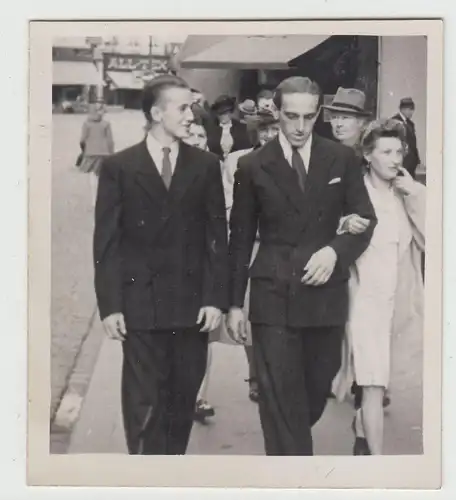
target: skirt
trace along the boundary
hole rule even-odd
[[[104,156],[99,155],[95,156],[84,156],[80,165],[79,168],[82,172],[87,173],[93,173],[98,176],[100,172],[101,166]]]

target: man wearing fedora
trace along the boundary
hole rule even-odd
[[[220,95],[214,102],[210,108],[215,116],[215,125],[209,130],[208,143],[209,150],[218,156],[223,161],[229,153],[248,148],[252,146],[248,133],[247,125],[234,118],[236,99],[226,95]]]
[[[399,111],[393,118],[404,123],[406,130],[406,139],[408,147],[407,153],[404,159],[404,167],[410,174],[414,178],[416,178],[416,172],[417,168],[420,163],[420,158],[417,146],[417,140],[416,136],[415,125],[412,119],[415,109],[415,104],[412,98],[408,97],[400,99],[399,107]]]
[[[234,340],[241,343],[246,340],[246,323],[243,310],[247,283],[250,277],[250,301],[249,318],[251,323],[253,351],[259,386],[259,411],[267,455],[313,455],[312,429],[323,413],[332,382],[340,367],[342,343],[348,312],[348,290],[349,266],[367,249],[375,224],[375,214],[363,181],[361,165],[352,148],[318,136],[313,130],[321,108],[322,96],[319,86],[309,78],[289,77],[277,87],[274,98],[279,115],[280,131],[277,138],[241,158],[235,176],[234,199],[230,220],[230,285],[231,306],[228,318],[228,329]],[[359,235],[337,234],[340,217],[354,213],[370,221],[367,231]],[[259,232],[259,249],[257,255],[249,270],[250,261],[257,232]]]
[[[359,156],[362,156],[359,146],[362,131],[370,114],[365,108],[366,100],[365,94],[360,90],[351,88],[347,89],[340,87],[337,91],[331,104],[323,107],[329,112],[330,122],[334,138],[343,144],[354,149]]]

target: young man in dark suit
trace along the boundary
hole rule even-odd
[[[323,100],[317,84],[305,77],[290,77],[278,86],[275,95],[281,129],[277,138],[240,159],[235,177],[234,202],[230,219],[230,240],[231,306],[227,326],[235,341],[242,342],[245,337],[245,320],[242,310],[248,276],[251,287],[249,318],[252,326],[253,349],[260,395],[259,408],[266,453],[270,455],[313,455],[311,428],[323,414],[332,381],[340,368],[342,339],[348,312],[348,290],[349,266],[367,249],[375,224],[375,214],[363,181],[360,162],[351,148],[317,136],[312,132]],[[341,216],[355,213],[368,220],[367,230],[361,235],[337,234]],[[258,254],[249,272],[249,262],[258,228],[260,240]]]
[[[184,144],[181,139],[186,136],[193,116],[191,91],[183,80],[173,75],[156,77],[144,90],[143,110],[149,125],[149,132],[143,141],[108,158],[101,169],[96,207],[94,245],[95,271],[95,287],[101,317],[108,336],[123,341],[122,408],[129,454],[185,454],[189,439],[197,394],[205,372],[209,331],[217,327],[228,304],[227,287],[228,253],[224,195],[219,160],[215,155]]]
[[[415,125],[412,119],[415,109],[415,104],[411,97],[407,97],[400,100],[399,109],[399,113],[393,116],[393,118],[404,123],[406,130],[406,138],[408,149],[406,156],[404,158],[404,167],[415,180],[416,177],[416,172],[417,168],[420,163],[420,158],[417,146],[417,140],[416,136]]]

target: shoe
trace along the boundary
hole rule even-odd
[[[196,404],[195,413],[195,419],[200,421],[203,420],[208,417],[212,417],[215,415],[215,411],[213,407],[203,400],[198,400]]]
[[[387,408],[391,403],[391,399],[389,395],[386,392],[383,398],[383,408]]]
[[[354,417],[353,422],[352,420],[351,428],[353,432],[355,435],[355,441],[353,449],[353,455],[357,456],[360,455],[371,455],[371,454],[366,438],[356,436],[356,417]]]
[[[249,399],[253,402],[257,403],[259,399],[259,395],[258,384],[256,378],[251,378],[246,380],[249,384]]]
[[[354,456],[367,455],[371,455],[371,454],[366,438],[356,437],[353,449],[353,454]]]

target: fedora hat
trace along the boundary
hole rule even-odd
[[[221,114],[226,112],[230,112],[234,111],[236,99],[227,95],[222,95],[217,97],[211,107],[212,111],[217,114]]]
[[[400,100],[400,104],[399,107],[402,108],[409,108],[413,109],[415,108],[415,104],[412,98],[410,97],[405,97]]]
[[[279,122],[278,118],[272,111],[268,110],[260,110],[257,114],[254,122],[256,127],[259,128],[263,128]]]
[[[327,110],[335,112],[341,112],[358,116],[369,116],[370,114],[365,108],[366,95],[361,90],[355,89],[347,89],[339,87],[331,104],[322,106]]]
[[[246,100],[239,104],[238,109],[245,115],[255,115],[257,111],[256,108],[255,102],[251,99],[246,99]]]

